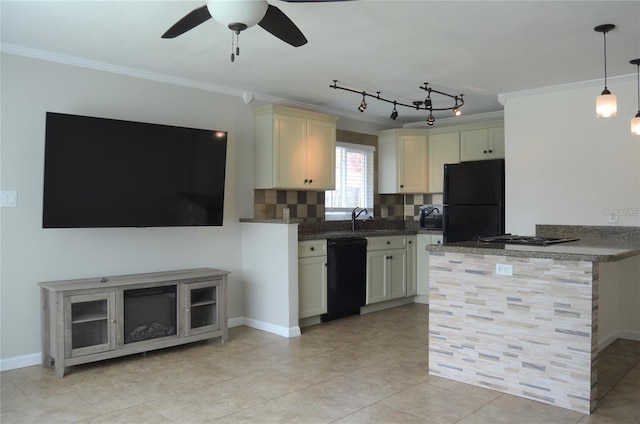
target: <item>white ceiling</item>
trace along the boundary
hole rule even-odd
[[[628,62],[640,56],[640,1],[386,1],[366,0],[326,3],[289,3],[277,0],[269,0],[295,22],[310,42],[296,49],[256,26],[240,34],[241,53],[234,63],[230,62],[232,32],[212,19],[174,39],[162,39],[161,35],[180,18],[205,3],[199,1],[11,1],[1,0],[1,38],[3,51],[77,63],[98,63],[191,81],[196,85],[254,93],[256,97],[281,99],[350,117],[388,123],[390,127],[425,120],[425,112],[399,107],[400,116],[394,124],[388,117],[393,106],[369,99],[369,107],[363,115],[356,111],[362,96],[329,88],[334,78],[342,85],[406,103],[426,98],[419,86],[428,81],[434,89],[454,94],[464,93],[466,115],[503,110],[497,99],[498,94],[603,78],[603,36],[592,29],[599,24],[612,23],[617,27],[607,35],[608,78],[636,73],[636,68]],[[434,106],[449,106],[433,95]],[[438,118],[450,117],[450,112],[433,113]]]

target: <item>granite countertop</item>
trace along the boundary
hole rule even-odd
[[[372,229],[368,230],[346,230],[330,231],[314,233],[299,234],[299,241],[310,240],[327,239],[361,237],[392,236],[400,236],[413,235],[417,234],[417,230],[397,229]]]
[[[603,237],[580,237],[579,241],[543,246],[539,246],[478,242],[469,241],[427,246],[427,250],[433,252],[451,252],[478,255],[490,255],[568,260],[599,262],[613,262],[640,254],[640,240],[629,238]]]
[[[418,227],[417,221],[413,221],[408,224],[403,221],[365,220],[357,220],[357,230],[351,230],[351,221],[324,221],[311,223],[307,222],[303,219],[292,219],[286,220],[278,218],[257,219],[247,218],[241,218],[240,223],[277,224],[284,224],[288,225],[295,224],[299,225],[298,241],[340,238],[365,237],[402,236],[421,234],[436,235],[442,235],[442,229],[424,228]]]

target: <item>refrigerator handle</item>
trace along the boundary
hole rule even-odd
[[[444,166],[444,170],[443,175],[444,173],[443,186],[443,205],[448,205],[448,193],[449,189],[448,184],[448,175],[449,171],[448,170],[449,166],[450,165],[446,164]]]

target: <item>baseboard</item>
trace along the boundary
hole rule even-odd
[[[2,359],[0,359],[0,371],[7,371],[36,365],[40,365],[42,362],[42,354],[40,353],[31,354],[17,357]],[[234,318],[228,318],[228,327],[236,327],[240,326],[245,325],[243,317],[238,317]]]
[[[243,326],[244,324],[244,318],[242,317],[237,317],[235,318],[229,318],[228,321],[228,326],[229,328]]]
[[[429,304],[429,296],[427,295],[416,295],[414,298],[414,302],[416,303],[425,304]]]
[[[268,332],[282,336],[287,338],[296,337],[301,335],[300,327],[298,326],[288,328],[280,326],[274,324],[245,317],[244,320],[244,325],[249,327]]]
[[[636,341],[640,341],[640,331],[632,330],[618,330],[611,333],[605,337],[599,338],[598,345],[598,352],[600,352],[610,345],[612,343],[618,339],[622,339]]]
[[[6,371],[21,368],[37,365],[40,365],[42,362],[42,355],[43,354],[39,353],[32,354],[16,357],[4,359],[0,360],[0,371]]]
[[[362,315],[383,310],[405,305],[407,304],[414,303],[414,299],[411,297],[404,297],[386,301],[372,304],[361,307],[360,314]]]

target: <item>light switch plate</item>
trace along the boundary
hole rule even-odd
[[[17,207],[17,191],[0,191],[0,207]]]

